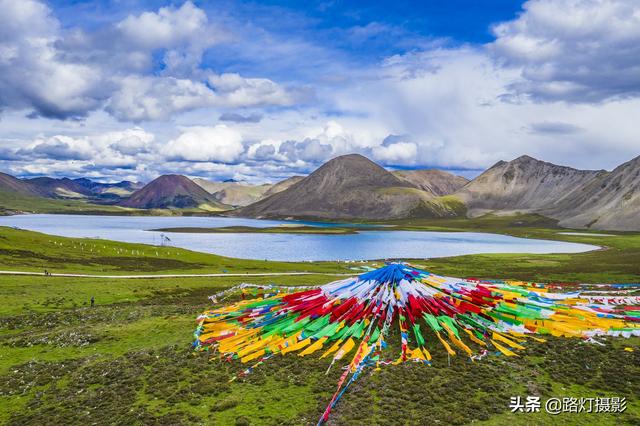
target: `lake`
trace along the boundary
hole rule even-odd
[[[357,234],[337,235],[224,233],[216,234],[172,233],[166,234],[171,240],[167,245],[231,257],[249,259],[263,259],[279,261],[362,260],[385,259],[419,259],[483,253],[578,253],[600,248],[592,245],[545,240],[527,239],[495,234],[470,232],[372,231],[368,230]],[[61,236],[99,238],[127,242],[160,245],[160,232],[148,231],[152,229],[175,227],[212,227],[235,226],[270,227],[285,224],[300,224],[320,226],[350,226],[343,224],[334,224],[292,221],[283,221],[214,217],[153,217],[66,215],[35,214],[0,217],[0,226],[9,226]]]

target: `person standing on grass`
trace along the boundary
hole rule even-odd
[[[95,301],[95,299],[93,295],[90,300],[91,306],[92,307],[94,307]]]

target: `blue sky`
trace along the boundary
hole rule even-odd
[[[347,2],[343,1],[86,1],[0,0],[0,145],[0,170],[20,176],[85,176],[105,180],[148,180],[167,172],[216,180],[234,178],[256,182],[273,181],[295,174],[307,173],[331,157],[357,151],[390,168],[441,168],[472,176],[499,160],[508,160],[524,154],[579,168],[611,168],[640,154],[634,116],[640,105],[640,5],[636,0],[424,1]]]
[[[335,55],[341,55],[357,63],[374,63],[394,54],[402,54],[438,42],[453,46],[467,43],[480,44],[493,40],[490,28],[492,24],[513,18],[521,10],[522,0],[496,0],[484,1],[462,0],[416,2],[412,1],[273,1],[251,2],[229,1],[193,1],[195,5],[228,25],[251,24],[253,31],[265,31],[286,39],[302,39],[321,46]],[[88,30],[95,30],[123,19],[129,15],[168,6],[179,7],[183,1],[123,1],[56,1],[50,3],[63,25],[68,28],[82,27]],[[286,71],[278,68],[276,63],[242,55],[240,43],[232,43],[211,47],[203,59],[202,66],[214,68],[220,72],[261,72],[272,78],[311,78],[302,74],[302,67]],[[250,32],[246,36],[247,40],[256,35]]]

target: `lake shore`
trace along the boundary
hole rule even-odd
[[[393,227],[383,227],[379,224],[325,223],[226,218],[162,217],[132,217],[56,215],[23,215],[0,218],[1,225],[67,237],[100,239],[155,246],[176,247],[234,258],[290,262],[303,261],[344,261],[386,259],[419,259],[494,253],[576,253],[599,249],[600,245],[567,240],[587,237],[545,238],[540,238],[536,235],[512,235],[506,232],[496,233],[491,228],[463,229],[461,225],[437,228],[414,223],[397,224]]]

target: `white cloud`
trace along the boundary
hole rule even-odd
[[[244,151],[241,134],[225,125],[218,125],[214,127],[196,127],[188,129],[177,138],[167,143],[161,152],[170,159],[197,162],[221,162],[230,163],[235,161]]]
[[[9,0],[0,0],[0,13],[2,17],[0,28],[0,107],[34,108],[39,114],[56,117],[80,116],[97,107],[106,96],[105,87],[98,84],[102,77],[101,71],[88,65],[66,61],[57,51],[55,46],[59,39],[60,26],[47,7],[39,2],[28,0],[17,2]]]
[[[513,92],[540,100],[558,100],[574,102],[598,102],[609,99],[635,97],[640,96],[640,3],[636,0],[530,0],[523,5],[524,11],[517,19],[496,25],[493,30],[497,38],[489,47],[494,56],[504,64],[520,68],[522,78],[511,86]]]
[[[167,118],[176,113],[213,104],[215,100],[215,95],[206,85],[187,79],[178,79],[170,77],[128,76],[120,80],[120,88],[110,99],[106,109],[117,118],[124,121],[158,120]]]
[[[373,152],[374,158],[385,163],[394,164],[410,164],[415,162],[417,155],[417,146],[415,143],[407,142],[397,142],[399,143],[390,144],[386,146],[381,146],[373,148]]]
[[[76,29],[64,30],[47,6],[34,0],[14,1],[0,0],[0,14],[4,17],[0,30],[0,107],[16,109],[32,108],[37,116],[58,118],[83,117],[92,111],[103,107],[121,121],[164,120],[179,113],[205,107],[244,107],[262,105],[291,105],[308,95],[306,91],[282,86],[267,78],[247,78],[235,73],[219,75],[210,70],[200,70],[202,55],[207,48],[226,39],[230,36],[210,23],[205,12],[188,1],[178,8],[164,7],[155,12],[145,12],[139,15],[131,15],[114,25],[92,32]],[[162,72],[152,75],[153,54],[164,52]]]
[[[208,19],[204,11],[197,8],[192,2],[187,1],[180,8],[162,7],[156,12],[145,12],[139,15],[130,15],[115,26],[121,32],[138,47],[149,49],[166,48],[198,41],[207,40],[209,34],[204,33],[208,25]]]
[[[24,173],[33,173],[48,164],[55,170],[54,164],[60,164],[75,163],[74,168],[85,168],[89,167],[102,168],[128,168],[135,167],[140,155],[146,154],[149,150],[154,139],[154,135],[140,128],[132,128],[119,131],[115,131],[78,137],[63,135],[41,136],[14,149],[13,154]]]
[[[139,15],[130,15],[115,26],[130,48],[151,52],[157,49],[166,49],[163,60],[166,68],[163,73],[194,70],[200,62],[203,52],[209,47],[230,37],[215,26],[209,23],[206,13],[188,0],[180,8],[168,7],[162,7],[156,12],[145,12]]]
[[[244,78],[235,73],[226,73],[219,75],[213,75],[209,76],[208,80],[215,90],[224,100],[225,105],[233,107],[239,107],[271,104],[272,105],[288,105],[293,104],[302,95],[288,90],[268,79],[262,78]]]

